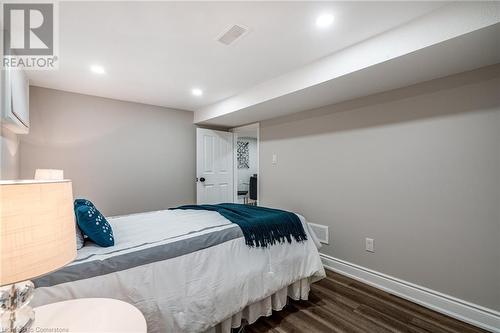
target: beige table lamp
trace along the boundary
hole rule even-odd
[[[73,207],[72,184],[70,180],[52,181],[47,181],[25,180],[27,181],[0,181],[0,332],[18,333],[24,330],[28,330],[34,319],[34,312],[28,304],[33,296],[34,287],[32,282],[27,280],[49,273],[71,262],[76,257],[76,245],[75,224]]]

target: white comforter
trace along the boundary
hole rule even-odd
[[[275,245],[265,249],[248,247],[242,237],[230,240],[208,248],[169,259],[89,278],[36,289],[34,306],[70,299],[89,297],[105,297],[123,300],[138,307],[146,318],[149,333],[176,332],[203,332],[235,314],[247,306],[263,299],[301,279],[310,278],[314,280],[324,277],[325,273],[312,235],[303,217],[299,215],[310,240],[300,243],[295,242]],[[77,263],[101,260],[128,252],[135,251],[225,228],[234,228],[233,224],[216,212],[186,210],[174,210],[145,213],[109,218],[116,240],[115,247],[103,248],[90,244],[78,251]]]

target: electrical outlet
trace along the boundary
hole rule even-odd
[[[276,165],[277,163],[277,154],[275,153],[273,154],[272,155],[272,165]]]
[[[375,252],[374,249],[374,239],[370,238],[366,238],[365,241],[365,250],[369,252]]]

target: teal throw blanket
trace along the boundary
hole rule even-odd
[[[223,203],[214,205],[187,205],[170,209],[197,210],[202,210],[215,211],[240,227],[243,233],[247,245],[253,247],[266,247],[273,244],[286,242],[291,243],[292,237],[298,242],[307,240],[307,236],[300,220],[296,214],[281,210],[263,207],[229,203]]]

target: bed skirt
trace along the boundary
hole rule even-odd
[[[260,317],[265,316],[270,316],[273,310],[277,311],[281,311],[287,303],[288,297],[294,300],[307,300],[312,282],[312,278],[304,278],[282,289],[258,302],[249,305],[240,311],[203,333],[231,333],[231,329],[234,328],[240,327],[243,321],[252,324]]]

